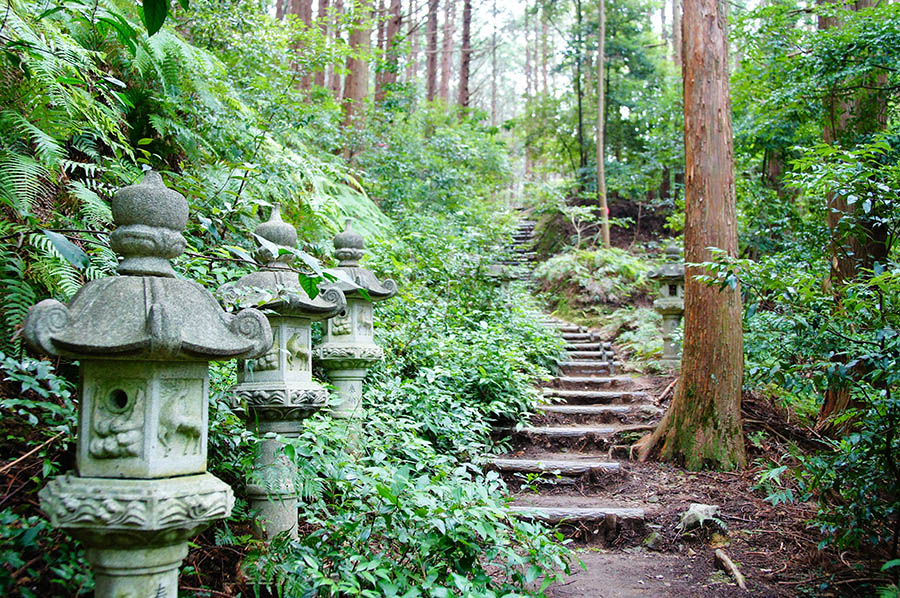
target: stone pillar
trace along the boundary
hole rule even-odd
[[[685,269],[680,257],[680,251],[676,246],[671,246],[666,249],[666,256],[670,261],[660,266],[649,274],[650,278],[659,280],[661,287],[661,296],[655,300],[653,305],[657,312],[661,314],[663,319],[663,339],[664,345],[663,356],[660,362],[663,367],[674,369],[680,368],[681,355],[680,348],[674,340],[674,333],[680,324],[684,310],[684,275]]]
[[[359,266],[358,262],[364,255],[364,239],[353,230],[348,219],[344,231],[334,238],[335,256],[339,261],[339,266],[333,272],[338,278],[337,286],[343,291],[347,299],[347,306],[342,314],[329,320],[325,342],[316,349],[316,358],[327,371],[330,379],[338,390],[341,398],[341,403],[332,409],[333,416],[341,418],[360,418],[364,416],[361,406],[362,384],[368,368],[383,357],[383,350],[374,343],[373,326],[373,302],[390,298],[397,293],[397,285],[391,280],[380,282],[372,272]]]
[[[312,378],[311,322],[331,317],[343,311],[346,304],[344,294],[334,286],[322,288],[313,300],[300,285],[297,273],[291,269],[297,242],[297,231],[280,218],[280,208],[276,205],[269,220],[256,228],[256,235],[271,244],[259,248],[254,255],[261,268],[220,289],[224,297],[239,305],[262,305],[266,310],[275,337],[271,351],[256,359],[238,362],[238,384],[233,388],[238,410],[262,439],[255,457],[253,476],[248,486],[250,506],[258,512],[256,533],[270,540],[279,533],[287,532],[294,538],[297,534],[297,495],[294,485],[296,467],[283,453],[284,444],[281,439],[299,436],[304,419],[326,405],[330,393]]]
[[[116,228],[110,236],[111,248],[123,258],[118,267],[119,276],[88,282],[67,305],[46,299],[30,309],[25,324],[24,338],[36,351],[79,360],[81,373],[76,471],[56,477],[40,492],[41,506],[51,522],[85,543],[87,559],[94,569],[97,598],[177,598],[179,564],[187,553],[187,540],[215,520],[229,516],[233,503],[232,490],[206,471],[208,415],[208,361],[255,357],[267,351],[273,340],[268,322],[260,312],[251,308],[232,315],[222,310],[210,293],[197,283],[176,278],[168,260],[181,254],[186,244],[181,234],[188,218],[188,205],[182,195],[165,187],[159,175],[150,170],[140,184],[120,189],[113,198],[112,210]]]

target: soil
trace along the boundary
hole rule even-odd
[[[808,503],[773,505],[764,500],[765,493],[754,486],[763,467],[759,465],[734,473],[690,472],[671,464],[630,462],[619,483],[546,488],[529,503],[580,506],[602,499],[605,505],[644,508],[646,521],[644,529],[625,529],[612,542],[603,540],[603,523],[565,531],[585,568],[573,564],[572,573],[548,589],[548,597],[627,598],[648,596],[676,598],[750,596],[767,598],[805,596],[840,597],[874,596],[874,587],[888,582],[877,570],[878,556],[818,549],[822,536],[808,524],[815,512],[815,505]],[[747,441],[750,462],[761,463],[787,453],[787,439],[808,448],[818,443],[810,431],[786,421],[786,415],[765,400],[747,396],[744,408],[746,434],[755,436],[754,442]],[[693,502],[720,506],[717,520],[707,520],[699,529],[685,533],[679,530],[680,516]],[[731,576],[716,568],[714,553],[719,547],[725,551],[746,578],[746,590],[739,589]]]

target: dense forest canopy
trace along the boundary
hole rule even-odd
[[[88,595],[94,583],[81,546],[41,516],[36,492],[50,479],[75,467],[79,364],[39,358],[23,343],[22,325],[30,307],[46,297],[68,302],[86,283],[116,274],[111,197],[152,169],[190,202],[186,252],[173,261],[177,275],[214,290],[253,270],[254,230],[276,204],[299,233],[296,267],[302,286],[314,295],[334,260],[331,241],[349,217],[366,239],[366,268],[398,282],[399,295],[375,306],[375,331],[387,357],[369,372],[364,400],[368,418],[354,451],[343,423],[320,412],[284,450],[299,470],[301,537],[266,544],[251,534],[252,515],[243,497],[258,438],[228,394],[237,376],[234,362],[213,363],[210,375],[209,470],[236,490],[235,514],[197,537],[182,572],[182,590],[196,596],[248,594],[268,583],[279,596],[539,596],[568,569],[572,552],[548,526],[508,515],[505,480],[483,467],[487,455],[501,451],[491,429],[528,417],[542,401],[538,386],[563,359],[564,342],[536,316],[543,305],[559,317],[601,330],[643,375],[660,372],[660,317],[649,307],[657,285],[648,276],[668,244],[686,244],[689,304],[705,292],[711,306],[727,295],[733,315],[708,337],[732,339],[732,393],[701,416],[729,439],[728,450],[661,450],[689,468],[750,467],[758,494],[774,505],[809,505],[819,549],[859,555],[861,591],[895,597],[900,566],[900,388],[900,266],[897,251],[900,140],[897,119],[900,7],[897,3],[784,0],[730,3],[702,64],[690,28],[702,0],[485,0],[8,0],[0,10],[0,348],[4,496],[0,500],[0,594],[20,596]],[[706,72],[723,65],[717,91],[732,175],[719,194],[729,241],[691,248],[702,208],[690,194],[709,150],[689,138],[713,121],[699,113],[681,75]],[[808,433],[804,442],[789,437],[781,454],[761,453],[762,438],[741,433],[741,395],[764,398]],[[507,260],[518,217],[514,205],[537,219],[535,294],[524,284],[500,284],[492,267]],[[675,340],[686,339],[683,373],[711,374],[695,357],[711,345],[698,332],[712,317],[687,317]],[[692,423],[674,417],[677,437],[694,441]]]

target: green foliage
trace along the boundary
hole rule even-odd
[[[544,283],[542,289],[561,299],[567,294],[573,307],[586,307],[598,304],[623,305],[651,288],[646,276],[651,268],[651,264],[619,248],[601,249],[592,250],[578,250],[557,255],[542,263],[535,270],[535,276]]]

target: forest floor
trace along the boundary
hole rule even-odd
[[[630,462],[621,483],[594,488],[582,487],[582,493],[623,506],[642,506],[645,512],[645,528],[624,532],[611,542],[592,541],[599,531],[586,528],[569,533],[583,567],[576,563],[570,575],[548,589],[548,597],[621,598],[645,597],[698,598],[728,596],[784,597],[793,596],[872,596],[872,586],[866,583],[877,582],[863,572],[876,562],[867,562],[865,555],[841,554],[817,549],[821,536],[807,524],[815,510],[809,503],[773,505],[764,500],[765,493],[754,488],[764,463],[786,454],[789,442],[803,444],[804,429],[787,421],[784,413],[764,400],[746,396],[744,410],[747,431],[756,441],[747,443],[749,458],[755,465],[740,472],[691,472],[670,464],[655,462]],[[720,506],[719,515],[693,532],[679,531],[680,517],[692,502]],[[739,588],[732,577],[716,566],[715,549],[723,549],[746,578],[746,591]]]

